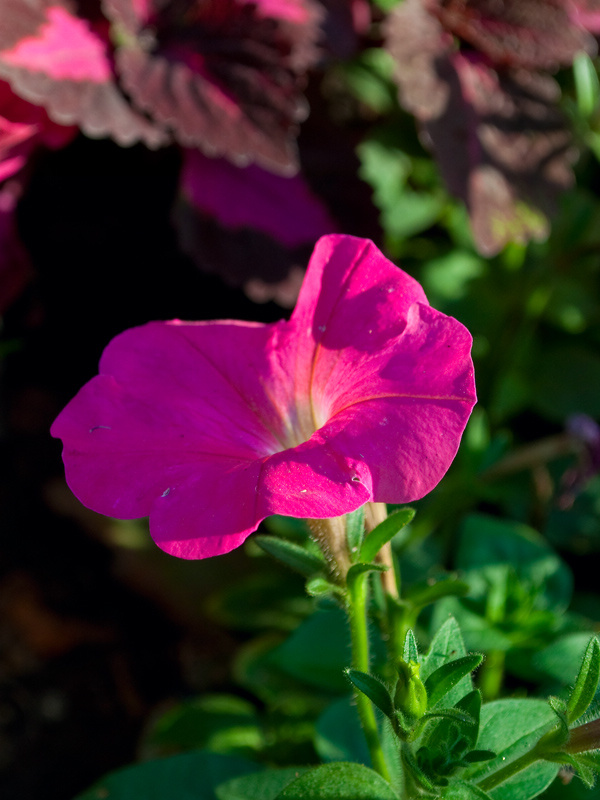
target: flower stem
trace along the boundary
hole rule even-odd
[[[541,759],[536,746],[531,750],[491,775],[485,778],[477,784],[483,791],[488,792]]]
[[[367,590],[366,575],[360,575],[349,587],[348,598],[349,602],[348,606],[352,645],[352,664],[353,668],[363,672],[369,672],[369,647],[367,617]],[[382,749],[373,705],[366,695],[358,692],[356,697],[357,707],[361,723],[371,758],[373,768],[387,781],[391,779]]]

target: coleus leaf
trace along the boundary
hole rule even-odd
[[[293,307],[304,275],[304,265],[316,240],[338,228],[321,199],[313,193],[302,173],[289,177],[274,174],[254,164],[239,168],[224,158],[209,158],[199,151],[185,148],[180,176],[180,198],[175,211],[174,219],[182,248],[203,271],[217,273],[229,285],[242,287],[255,303],[273,300],[283,307]]]
[[[316,61],[320,11],[312,0],[289,0],[285,3],[259,2],[252,3],[245,0],[211,0],[187,9],[179,3],[164,4],[158,0],[136,3],[131,0],[105,0],[104,8],[122,40],[115,54],[116,64],[123,86],[136,107],[173,131],[175,139],[185,147],[198,147],[211,156],[225,156],[238,165],[256,162],[273,171],[292,175],[298,168],[294,141],[298,124],[308,114],[302,94],[306,70]]]
[[[256,161],[273,170],[290,174],[297,169],[295,142],[298,124],[307,114],[302,92],[307,68],[316,61],[320,11],[314,0],[288,0],[278,3],[243,0],[212,0],[191,6],[176,2],[108,0],[100,6],[73,7],[69,0],[33,0],[32,4],[13,0],[0,0],[0,15],[4,21],[0,37],[0,77],[5,77],[21,96],[45,107],[56,122],[79,125],[89,136],[111,136],[124,146],[139,141],[156,148],[175,138],[181,144],[200,148],[210,155],[223,155],[240,164]]]
[[[488,56],[496,66],[522,67],[528,69],[554,69],[561,65],[570,65],[577,51],[595,52],[595,43],[583,28],[574,24],[568,13],[568,4],[561,0],[503,0],[502,4],[491,0],[438,0],[429,6],[444,28]]]
[[[120,89],[112,66],[112,51],[106,21],[98,14],[89,19],[77,16],[68,0],[35,0],[25,3],[18,0],[0,0],[0,16],[3,21],[0,31],[0,76],[7,80],[18,95],[46,109],[51,119],[62,125],[77,125],[90,136],[112,136],[121,146],[141,141],[150,147],[160,147],[168,141],[165,130],[132,108]]]
[[[313,194],[305,180],[300,174],[290,177],[275,175],[255,165],[237,167],[226,159],[210,158],[197,150],[185,150],[180,180],[181,190],[186,200],[193,205],[197,212],[217,219],[220,224],[229,231],[249,229],[260,231],[290,249],[301,245],[312,244],[324,234],[335,232],[336,226],[322,202]]]
[[[546,216],[553,211],[558,195],[573,182],[570,164],[573,159],[570,134],[557,107],[559,88],[550,75],[518,69],[497,68],[485,54],[470,50],[457,50],[453,37],[419,0],[406,0],[390,14],[387,26],[387,47],[396,63],[395,78],[400,87],[400,103],[420,121],[424,144],[433,151],[448,189],[466,203],[477,248],[487,256],[496,253],[508,242],[544,238],[547,234]]]
[[[600,33],[600,4],[599,0],[570,0],[568,6],[570,18],[574,24],[596,35]]]

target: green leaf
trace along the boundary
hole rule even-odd
[[[455,687],[461,679],[468,675],[481,664],[483,657],[480,653],[461,657],[441,666],[428,676],[425,681],[425,685],[429,701],[429,707],[433,707],[445,697],[451,689]]]
[[[388,542],[404,527],[413,520],[416,511],[411,508],[402,508],[389,516],[371,531],[365,539],[360,550],[360,561],[367,563],[373,561],[383,546]]]
[[[286,786],[274,800],[398,800],[398,797],[387,782],[374,771],[362,765],[342,762],[336,762],[319,766],[307,772]]]
[[[314,742],[316,751],[323,761],[352,761],[371,766],[370,756],[358,714],[354,698],[344,697],[330,705],[321,715],[317,721]]]
[[[600,751],[588,751],[586,752],[578,753],[574,755],[578,762],[584,763],[587,766],[599,772],[600,772]]]
[[[551,695],[548,699],[548,703],[557,716],[558,720],[558,726],[557,730],[550,734],[552,741],[557,746],[569,740],[569,732],[568,721],[566,712],[567,708],[565,701],[560,698]]]
[[[360,557],[360,550],[363,540],[365,531],[364,512],[364,505],[354,512],[346,515],[346,539],[351,558],[353,562],[358,561]]]
[[[186,751],[204,748],[211,751],[233,755],[251,755],[263,746],[263,738],[255,708],[248,702],[235,696],[214,694],[203,696],[177,705],[160,716],[145,735],[140,747],[143,758],[147,760]]]
[[[300,625],[293,634],[270,653],[269,661],[287,674],[313,687],[329,692],[344,694],[348,693],[348,683],[343,671],[348,664],[350,643],[345,614],[340,608],[318,610]]]
[[[394,705],[390,694],[386,686],[377,677],[351,668],[344,670],[349,679],[356,688],[370,699],[382,712],[386,716],[391,719],[394,717]]]
[[[320,572],[324,572],[327,568],[324,559],[308,551],[299,545],[273,536],[255,535],[252,541],[270,555],[306,577],[311,577]]]
[[[407,663],[414,662],[419,664],[419,659],[417,643],[413,632],[410,628],[406,634],[403,651],[403,660]]]
[[[459,724],[471,727],[475,727],[477,724],[476,720],[471,715],[456,708],[441,708],[425,713],[418,722],[421,724],[427,720],[439,718],[447,719]]]
[[[577,665],[581,664],[590,642],[590,632],[577,632],[567,634],[557,639],[545,648],[534,654],[532,661],[534,668],[562,684],[575,684],[577,677]]]
[[[466,763],[478,763],[490,760],[496,756],[495,752],[488,750],[479,750],[472,750],[462,757],[462,761]]]
[[[467,738],[471,747],[475,746],[478,740],[482,702],[481,692],[476,689],[466,695],[457,703],[455,707],[469,714],[476,722],[476,726],[463,731],[463,735]]]
[[[422,663],[421,676],[424,681],[437,669],[442,665],[458,658],[466,656],[466,652],[459,625],[454,617],[448,617],[434,636],[428,651]],[[474,689],[470,675],[466,675],[451,690],[445,698],[445,704],[449,706],[456,705],[459,700]]]
[[[600,89],[598,75],[593,62],[587,53],[582,50],[575,54],[572,66],[578,110],[582,117],[587,118],[591,116],[597,109],[600,95]]]
[[[481,725],[477,748],[493,751],[496,755],[492,760],[467,767],[464,778],[479,782],[531,751],[544,734],[556,726],[556,716],[546,701],[534,699],[506,699],[484,704],[481,711]],[[492,790],[494,800],[530,800],[540,794],[552,781],[558,770],[558,765],[543,762],[538,762]]]
[[[466,652],[460,629],[456,619],[449,617],[441,626],[434,636],[423,662],[421,673],[422,680],[426,680],[428,676],[443,664],[453,660],[458,657],[466,656]]]
[[[576,762],[575,766],[579,777],[589,790],[594,787],[596,780],[596,772],[591,768],[581,762]]]
[[[76,800],[102,800],[106,798],[113,800],[164,800],[217,800],[216,788],[226,780],[255,771],[258,766],[250,762],[234,757],[199,751],[148,762],[122,769],[108,775],[82,794],[77,796]]]
[[[444,793],[445,800],[492,800],[491,796],[475,785],[462,781],[453,781],[447,788]]]
[[[516,699],[510,698],[487,703],[482,706],[478,747],[494,751],[497,755],[494,763],[470,772],[468,777],[486,775],[509,763],[531,749],[544,734],[556,725],[556,716],[546,701],[535,699]]]
[[[347,573],[346,581],[349,590],[351,590],[359,577],[371,572],[385,572],[388,568],[386,565],[360,562],[361,563],[356,563],[351,566]]]
[[[423,586],[419,584],[410,588],[406,593],[405,598],[416,608],[422,608],[443,598],[450,596],[465,596],[469,591],[469,584],[455,577],[451,577]]]
[[[558,765],[540,761],[535,763],[491,791],[494,800],[532,800],[539,797],[542,793],[554,780],[559,770]]]
[[[468,573],[465,577],[471,588],[472,596],[485,599],[486,605],[490,605],[489,590],[500,591],[500,577],[504,574],[505,593],[510,571],[514,574],[525,590],[527,595],[534,598],[534,608],[549,609],[561,612],[566,609],[571,599],[572,589],[572,577],[567,567],[537,532],[525,525],[481,514],[471,514],[465,520],[462,527],[456,562],[456,566]]]
[[[343,589],[339,586],[328,581],[325,578],[317,576],[308,580],[306,584],[306,590],[309,595],[313,597],[321,597],[332,594],[335,595],[343,594]]]
[[[417,785],[428,792],[432,792],[437,794],[436,788],[420,767],[413,753],[412,749],[408,746],[404,746],[401,751],[403,763],[406,771]]]
[[[576,721],[588,708],[595,694],[600,676],[600,644],[595,636],[590,641],[584,655],[583,661],[573,689],[567,702],[567,718],[569,723]]]
[[[236,778],[218,786],[215,793],[218,800],[274,800],[288,784],[308,771],[311,767],[286,767],[288,768],[272,769]]]

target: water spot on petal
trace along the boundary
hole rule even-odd
[[[171,489],[169,488],[168,488],[162,493],[161,497],[167,497],[170,493]]]
[[[92,433],[99,429],[102,429],[111,430],[111,426],[100,425],[96,425],[89,429],[89,433]]]
[[[302,489],[301,491],[300,489],[300,493],[305,493],[309,490],[306,489]]]
[[[388,423],[388,419],[387,417],[383,417],[380,421],[379,423],[382,427],[387,425]]]
[[[321,325],[323,326],[319,326],[318,329],[321,332],[325,332],[326,330],[326,325]]]

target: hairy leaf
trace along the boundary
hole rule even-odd
[[[404,527],[412,520],[415,514],[414,510],[410,508],[402,508],[392,514],[371,531],[364,541],[361,548],[360,557],[361,561],[368,562],[372,561],[376,556],[384,545],[388,542]]]
[[[585,653],[582,664],[573,689],[569,697],[567,705],[567,718],[569,723],[576,721],[587,709],[594,697],[600,676],[600,645],[597,638],[593,637],[590,641]]]
[[[270,555],[296,571],[308,577],[312,577],[317,573],[322,572],[327,569],[324,559],[315,554],[309,552],[299,545],[276,537],[260,535],[254,536],[254,542],[266,552]]]
[[[242,776],[226,782],[217,787],[215,793],[217,800],[274,800],[288,784],[308,771],[309,767],[289,767],[278,769],[270,769],[260,772]]]
[[[427,691],[429,708],[433,707],[439,703],[461,679],[467,676],[481,664],[483,656],[479,654],[465,656],[444,664],[431,673],[425,681],[425,686]]]
[[[392,698],[386,686],[379,679],[374,676],[349,667],[345,672],[351,682],[357,689],[368,697],[382,712],[386,716],[391,719],[394,715],[394,706]]]
[[[374,771],[362,765],[340,762],[315,767],[292,782],[277,796],[276,800],[398,800],[397,796],[388,783]]]

